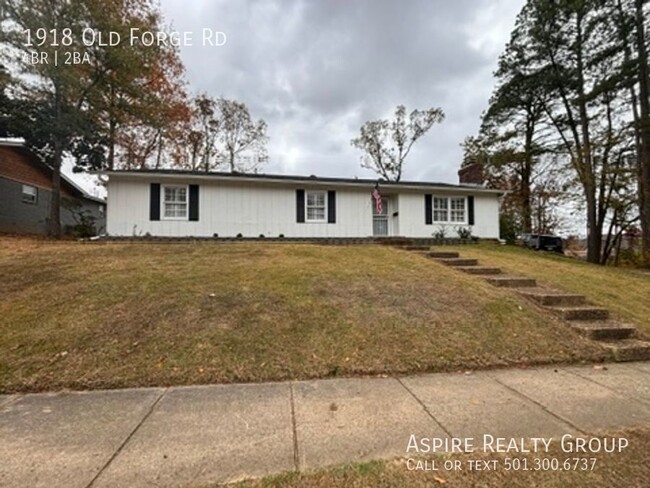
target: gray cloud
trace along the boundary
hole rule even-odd
[[[447,114],[447,119],[418,142],[407,162],[405,179],[454,182],[462,154],[459,145],[465,137],[475,132],[493,86],[492,72],[524,0],[457,0],[453,2],[438,0],[342,0],[286,1],[226,0],[210,1],[162,0],[162,9],[175,30],[200,33],[204,27],[227,32],[227,44],[222,47],[183,46],[181,52],[192,91],[238,99],[247,103],[254,117],[264,118],[269,124],[270,162],[264,171],[269,172],[347,176],[372,176],[359,166],[360,153],[348,144],[364,121],[389,116],[397,104],[405,104],[408,109],[441,106]]]

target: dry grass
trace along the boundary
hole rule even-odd
[[[310,245],[240,243],[225,244],[205,243],[162,244],[146,243],[87,244],[3,238],[0,243],[0,392],[261,381],[351,375],[405,373],[603,358],[599,348],[568,331],[566,326],[509,293],[412,254],[380,246],[333,247]]]
[[[650,477],[650,464],[646,458],[650,448],[650,429],[637,429],[618,434],[629,439],[629,447],[622,452],[596,454],[596,463],[593,471],[569,470],[534,470],[535,458],[558,459],[562,465],[564,460],[576,456],[564,453],[557,448],[548,453],[508,455],[462,454],[448,457],[462,461],[463,471],[444,471],[443,456],[434,459],[440,471],[408,471],[405,460],[381,461],[352,465],[303,473],[290,473],[237,484],[237,488],[364,488],[371,487],[394,488],[426,488],[441,486],[452,488],[467,487],[493,488],[497,487],[584,488],[608,488],[613,487],[646,488]],[[467,469],[469,459],[496,460],[497,471],[471,471]],[[505,470],[505,457],[527,458],[530,471]],[[593,455],[582,453],[580,457],[589,458]]]
[[[461,246],[456,248],[463,256],[481,259],[482,264],[498,266],[509,272],[536,278],[541,283],[567,291],[585,295],[591,302],[607,308],[619,319],[630,322],[646,333],[650,333],[650,274],[632,269],[595,265],[553,253],[537,252],[513,246],[502,246],[491,244],[483,244],[476,246]]]

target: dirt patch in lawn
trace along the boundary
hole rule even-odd
[[[602,350],[571,332],[565,325],[514,295],[416,255],[382,246],[329,246],[255,243],[193,243],[171,244],[137,243],[82,244],[0,238],[0,268],[2,301],[0,305],[0,388],[2,392],[283,380],[370,374],[390,374],[603,359]]]

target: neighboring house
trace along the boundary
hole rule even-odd
[[[36,155],[24,146],[22,142],[0,140],[0,232],[22,234],[47,234],[50,212],[52,185],[52,169]],[[61,223],[63,232],[81,224],[84,219],[93,219],[96,234],[105,231],[105,201],[89,195],[62,174],[61,181]]]
[[[105,171],[108,178],[108,210],[107,233],[114,236],[140,236],[144,235],[178,237],[192,236],[201,237],[250,237],[351,238],[378,236],[397,236],[428,238],[444,227],[448,237],[455,237],[458,227],[471,227],[473,235],[482,238],[499,238],[499,191],[486,189],[476,184],[450,184],[419,182],[379,182],[383,209],[379,214],[371,194],[376,184],[375,180],[232,173],[209,173],[193,171],[161,170]]]

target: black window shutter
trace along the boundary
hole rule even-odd
[[[305,223],[305,190],[299,189],[296,192],[296,218],[298,223]]]
[[[468,196],[467,198],[468,210],[468,225],[471,225],[470,226],[475,224],[474,209],[474,196]]]
[[[151,183],[150,188],[150,221],[156,221],[160,220],[160,208],[161,204],[160,195],[160,184],[156,183]]]
[[[328,210],[328,223],[336,223],[336,191],[328,191],[328,198],[327,202]]]
[[[433,223],[433,216],[432,199],[432,195],[430,194],[426,194],[424,195],[425,199],[425,225],[432,225]]]
[[[189,185],[189,221],[199,221],[199,185]]]

